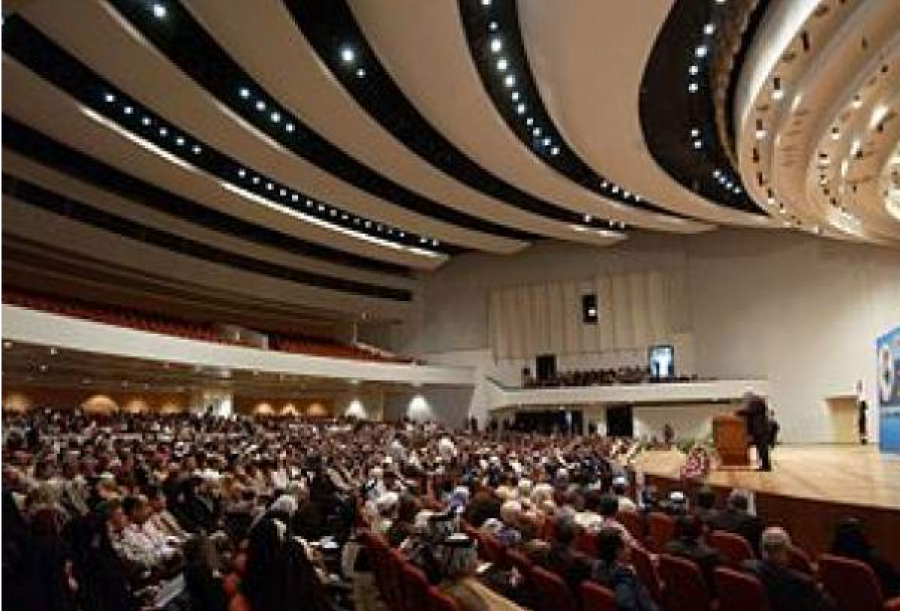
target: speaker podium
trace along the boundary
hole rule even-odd
[[[713,419],[713,437],[716,449],[721,459],[721,467],[744,467],[750,465],[748,446],[748,435],[744,418],[734,415],[717,415]]]

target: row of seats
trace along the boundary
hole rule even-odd
[[[646,516],[646,529],[641,515],[622,511],[616,518],[643,547],[636,546],[631,549],[632,565],[639,579],[648,589],[651,596],[667,611],[768,611],[769,607],[764,587],[755,577],[739,570],[743,562],[754,558],[754,551],[743,537],[729,532],[713,531],[707,535],[707,544],[718,550],[724,566],[717,568],[714,574],[716,597],[709,590],[700,568],[691,561],[661,552],[674,537],[675,523],[671,516],[654,511]],[[816,565],[802,549],[795,547],[791,550],[791,568],[817,579],[834,599],[840,611],[900,611],[900,598],[885,600],[874,572],[865,563],[828,554],[819,555]],[[478,541],[480,553],[485,560],[502,567],[515,567],[525,578],[526,586],[532,588],[531,599],[538,602],[539,611],[592,611],[615,608],[602,606],[606,596],[592,585],[582,584],[580,595],[581,604],[562,578],[531,563],[525,555],[506,548],[492,536],[473,528],[465,527],[466,533]],[[576,541],[577,549],[593,557],[597,556],[596,535],[583,531]],[[549,542],[555,536],[555,522],[548,519],[540,536]]]
[[[96,322],[201,341],[242,345],[221,336],[211,324],[189,322],[166,317],[113,307],[101,306],[74,301],[63,301],[45,296],[16,291],[3,290],[3,302],[23,307]],[[347,359],[409,363],[409,359],[374,351],[361,347],[315,338],[269,334],[269,346],[272,350],[317,356]]]

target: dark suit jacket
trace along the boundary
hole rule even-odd
[[[594,562],[585,554],[563,544],[554,544],[546,556],[546,568],[562,577],[570,587],[573,593],[577,593],[581,582],[590,578]]]
[[[692,561],[697,564],[703,574],[704,579],[711,594],[714,594],[714,573],[715,569],[721,562],[718,551],[700,542],[691,541],[683,539],[677,539],[667,543],[665,547],[666,553]]]
[[[763,584],[766,589],[772,611],[835,611],[836,607],[833,601],[821,590],[813,579],[806,575],[788,568],[765,561],[753,560],[744,562],[744,569],[754,574]]]

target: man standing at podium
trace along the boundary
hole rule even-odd
[[[769,454],[771,437],[768,416],[768,410],[765,400],[757,395],[749,392],[744,397],[744,407],[737,412],[739,416],[743,416],[746,420],[748,433],[756,449],[758,458],[760,462],[759,471],[772,471]]]

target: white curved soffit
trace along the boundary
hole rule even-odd
[[[413,279],[354,267],[317,258],[294,253],[222,232],[143,206],[109,191],[36,162],[14,151],[3,148],[3,170],[5,174],[33,183],[49,190],[142,225],[174,234],[187,239],[283,266],[348,280],[411,290],[416,284]]]
[[[740,169],[751,196],[785,218],[785,224],[800,223],[804,229],[833,237],[847,237],[882,243],[900,240],[900,224],[887,210],[878,181],[881,168],[898,141],[897,82],[900,16],[895,0],[851,0],[847,2],[804,0],[773,5],[760,24],[741,73],[734,111]]]
[[[5,92],[3,100],[4,113],[52,138],[133,176],[225,213],[298,237],[357,254],[423,269],[435,269],[448,258],[444,255],[424,254],[368,241],[315,225],[306,216],[287,208],[281,209],[249,192],[230,189],[218,179],[119,128],[116,124],[82,105],[5,54],[2,63]]]
[[[711,229],[707,224],[642,210],[601,196],[568,179],[538,158],[520,142],[498,113],[486,91],[471,56],[457,4],[455,0],[392,0],[388,11],[383,0],[347,0],[357,22],[382,64],[410,101],[428,121],[461,151],[492,174],[535,196],[576,212],[625,222],[636,227],[673,232],[690,233]],[[554,6],[562,3],[548,2]]]
[[[716,223],[761,227],[775,225],[768,217],[731,209],[711,202],[680,185],[656,163],[646,146],[639,118],[639,92],[644,70],[659,31],[673,5],[673,0],[653,0],[606,2],[594,0],[569,0],[562,2],[539,0],[518,0],[520,26],[531,69],[547,110],[566,141],[599,174],[665,208]]]
[[[210,146],[240,161],[253,170],[265,174],[310,196],[362,216],[425,236],[465,247],[502,254],[519,251],[526,243],[467,229],[410,211],[359,189],[296,155],[248,123],[224,105],[171,62],[103,0],[83,0],[76,3],[36,2],[23,11],[23,16],[59,44],[148,108]]]
[[[319,310],[355,315],[364,310],[375,319],[400,320],[411,312],[412,302],[374,297],[330,289],[270,276],[199,258],[119,235],[24,203],[14,196],[4,194],[2,200],[5,233],[57,250],[63,250],[76,261],[81,258],[127,269],[150,278],[163,278],[168,282],[203,290],[220,291],[226,290],[252,298],[262,295],[277,295],[280,301]]]
[[[407,148],[365,111],[343,87],[323,63],[296,24],[282,0],[260,0],[224,3],[219,0],[188,0],[185,4],[206,29],[246,72],[267,91],[326,139],[356,159],[407,188],[473,216],[489,219],[496,223],[549,237],[601,245],[618,241],[622,237],[613,232],[606,235],[573,232],[568,224],[530,213],[480,192],[455,179]]]

